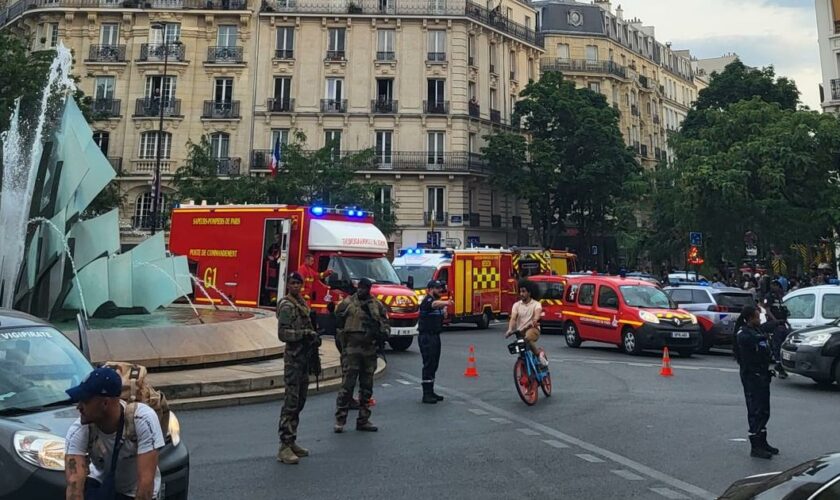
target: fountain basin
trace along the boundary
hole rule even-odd
[[[269,310],[240,308],[238,313],[232,309],[196,306],[203,324],[195,316],[190,306],[173,305],[150,314],[126,315],[108,319],[91,319],[91,329],[88,333],[92,362],[116,361],[131,362],[143,365],[153,371],[197,368],[203,366],[231,364],[281,357],[285,345],[277,339],[277,320]],[[56,325],[74,342],[79,345],[78,333],[74,324],[61,323]]]

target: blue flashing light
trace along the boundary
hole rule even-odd
[[[425,253],[424,249],[420,248],[406,248],[408,249],[403,249],[401,252],[402,255],[422,255]]]
[[[310,211],[313,215],[317,216],[321,216],[325,213],[325,209],[323,207],[317,206],[311,206]]]

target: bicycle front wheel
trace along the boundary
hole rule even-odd
[[[514,366],[514,379],[517,392],[524,403],[530,406],[536,404],[538,397],[538,384],[534,377],[529,376],[525,361],[519,357]]]
[[[546,371],[540,383],[542,390],[546,397],[550,397],[552,389],[551,374]]]

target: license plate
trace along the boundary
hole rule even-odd
[[[792,360],[793,358],[793,353],[784,351],[782,351],[782,358],[785,360]]]
[[[672,338],[689,338],[690,336],[688,332],[672,332]]]
[[[418,331],[417,332],[417,327],[400,327],[398,328],[391,328],[390,334],[393,336],[410,336],[417,335]]]

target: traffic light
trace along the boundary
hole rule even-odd
[[[702,256],[701,256],[699,248],[696,246],[691,246],[688,252],[687,260],[689,264],[694,265],[701,265],[705,262]]]

